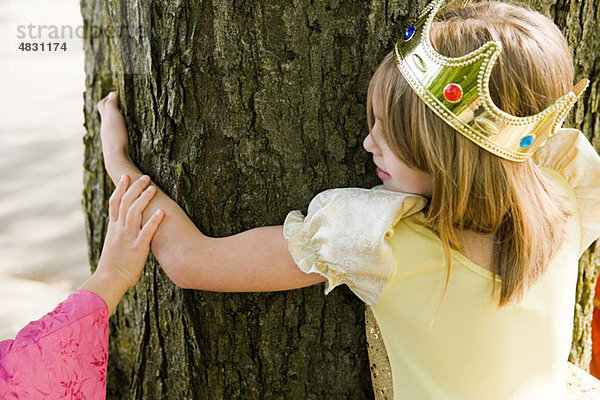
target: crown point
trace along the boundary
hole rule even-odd
[[[416,28],[413,26],[412,26],[405,31],[403,39],[405,40],[403,41],[409,41],[413,36],[415,32]]]
[[[534,141],[536,136],[534,135],[529,135],[522,138],[519,144],[521,148],[525,148],[530,146],[533,142]]]
[[[454,103],[458,101],[462,98],[462,89],[458,84],[452,83],[446,86],[443,91],[443,94],[446,99],[451,102]]]

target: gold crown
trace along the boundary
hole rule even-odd
[[[430,40],[430,27],[435,16],[444,0],[434,0],[424,9],[415,25],[406,30],[403,38],[396,43],[394,50],[397,65],[406,80],[422,100],[439,116],[456,130],[478,145],[503,158],[514,161],[525,161],[533,155],[535,151],[546,143],[547,138],[553,136],[561,126],[569,112],[589,83],[589,79],[583,79],[568,93],[559,98],[554,104],[536,115],[524,117],[516,117],[501,110],[492,101],[489,90],[489,81],[492,68],[502,49],[502,45],[497,41],[489,41],[473,52],[457,58],[446,57],[435,51]]]

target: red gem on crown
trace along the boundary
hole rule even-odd
[[[451,83],[446,86],[443,91],[444,97],[449,101],[453,103],[454,103],[460,100],[462,96],[462,88],[457,84]]]

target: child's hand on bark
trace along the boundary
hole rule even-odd
[[[148,176],[143,176],[137,180],[129,188],[129,176],[123,175],[109,201],[109,221],[107,233],[96,273],[105,274],[125,285],[129,288],[133,287],[140,279],[149,253],[151,240],[164,216],[164,212],[160,209],[156,211],[143,227],[141,226],[142,220],[142,214],[156,193],[156,187],[149,186],[150,180]]]
[[[123,115],[119,110],[117,93],[113,91],[100,101],[96,105],[101,117],[101,126],[100,131],[105,164],[110,176],[116,184],[116,178],[113,174],[117,164],[130,161],[128,150],[128,135]]]

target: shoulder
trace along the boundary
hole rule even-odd
[[[591,243],[600,237],[600,179],[600,157],[596,150],[582,132],[576,129],[560,129],[557,133],[548,139],[547,143],[534,154],[533,160],[547,178],[554,182],[557,187],[564,189],[564,194],[571,199],[575,209],[574,211],[579,214],[581,230],[581,243],[580,254],[588,248]]]
[[[315,219],[325,214],[329,218],[337,216],[347,222],[362,222],[361,227],[366,223],[370,225],[378,225],[390,227],[401,218],[410,216],[423,209],[427,203],[427,198],[417,195],[385,190],[381,184],[370,189],[358,188],[340,188],[327,190],[316,195],[311,202],[308,208],[307,218]]]
[[[318,272],[327,277],[329,281],[326,294],[334,287],[342,283],[347,285],[367,304],[374,304],[391,276],[394,266],[392,251],[387,238],[393,235],[395,226],[399,220],[415,214],[426,206],[428,199],[417,195],[388,191],[379,186],[371,189],[349,188],[327,190],[319,194],[311,201],[306,217],[298,210],[290,212],[286,217],[283,228],[284,236],[289,242],[290,253],[300,268],[306,272]]]
[[[348,240],[357,240],[370,248],[377,246],[382,239],[393,234],[393,228],[401,218],[408,217],[422,210],[427,205],[427,198],[418,195],[389,191],[384,189],[382,184],[371,189],[355,188],[339,188],[327,190],[316,195],[310,203],[306,217],[297,211],[288,214],[284,227],[284,236],[288,237],[293,229],[301,228],[311,235],[318,234],[319,239],[328,238],[333,241],[342,242]],[[292,225],[290,221],[302,221],[302,225]]]

